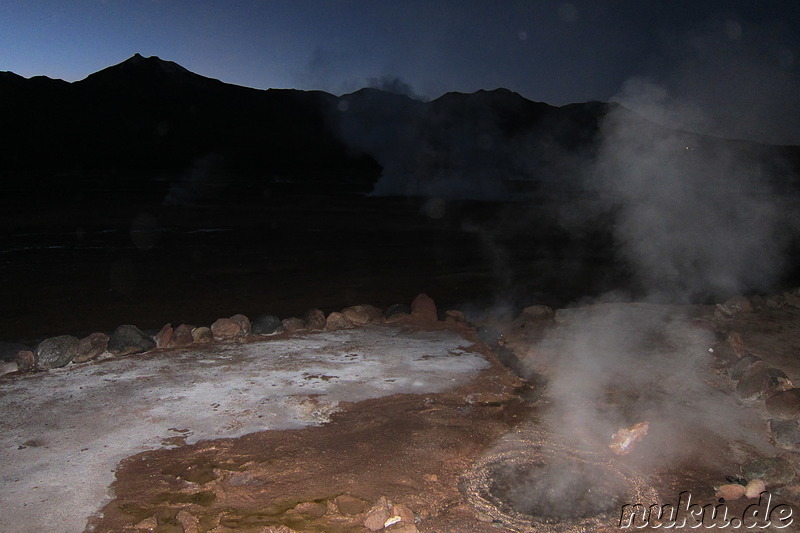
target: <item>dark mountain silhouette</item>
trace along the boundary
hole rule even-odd
[[[27,80],[6,72],[0,79],[0,113],[4,118],[0,167],[6,190],[58,196],[66,192],[107,194],[121,190],[148,190],[154,195],[169,196],[170,187],[183,189],[184,200],[211,191],[237,190],[241,193],[260,192],[277,182],[335,184],[343,190],[368,191],[381,170],[371,157],[351,151],[329,130],[323,112],[336,97],[324,93],[283,90],[262,91],[228,84],[191,73],[179,65],[153,57],[147,59],[138,55],[74,83],[34,78]]]
[[[138,55],[73,83],[41,77],[26,79],[10,72],[0,73],[0,112],[4,126],[0,135],[0,177],[7,197],[65,200],[141,193],[173,203],[189,203],[220,195],[258,195],[292,189],[334,192],[367,192],[489,199],[544,189],[562,191],[580,189],[579,168],[593,156],[600,124],[614,104],[592,102],[556,107],[526,99],[506,89],[463,94],[450,93],[428,103],[372,88],[337,97],[320,91],[259,90],[228,84],[190,72],[176,63]],[[745,149],[797,162],[796,149],[773,149],[746,142]]]

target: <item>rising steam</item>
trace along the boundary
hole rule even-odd
[[[598,200],[612,228],[617,254],[629,265],[636,292],[645,303],[600,303],[558,313],[555,327],[529,349],[527,375],[546,374],[548,381],[546,396],[549,402],[541,419],[530,425],[530,434],[539,434],[545,426],[550,438],[590,453],[606,452],[614,432],[647,420],[651,431],[637,445],[636,458],[625,458],[645,475],[695,457],[710,442],[739,442],[766,451],[762,427],[752,425],[752,414],[738,405],[732,397],[708,383],[715,376],[708,351],[714,340],[712,333],[692,325],[688,307],[665,306],[655,302],[689,303],[701,300],[721,300],[738,293],[773,288],[783,272],[786,249],[794,224],[788,219],[785,201],[775,190],[774,166],[764,158],[764,148],[755,143],[732,142],[660,126],[630,110],[636,109],[665,124],[687,123],[686,116],[702,117],[701,106],[675,107],[665,89],[639,80],[628,85],[601,124],[595,159],[587,164],[583,184]],[[570,483],[571,479],[552,479],[547,482],[554,491]],[[586,491],[592,491],[591,481],[583,480]]]
[[[592,179],[597,193],[607,201],[615,216],[614,235],[621,254],[633,267],[639,292],[654,300],[686,302],[712,297],[723,298],[747,290],[762,290],[771,287],[781,274],[787,238],[781,201],[773,191],[757,145],[742,142],[737,144],[660,127],[644,120],[623,106],[616,106],[604,119],[596,164],[592,170]],[[640,100],[648,97],[640,93],[634,96]]]

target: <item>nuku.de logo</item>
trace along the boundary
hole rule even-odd
[[[745,529],[761,529],[771,526],[776,529],[786,528],[793,523],[793,509],[787,504],[773,505],[771,493],[765,491],[760,494],[758,502],[747,506],[740,516],[731,516],[724,500],[703,505],[692,503],[692,494],[686,491],[679,493],[677,504],[669,503],[646,506],[640,503],[622,505],[618,528],[623,529],[639,529],[650,527],[669,529],[722,528]]]

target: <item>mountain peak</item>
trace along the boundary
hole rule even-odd
[[[175,75],[175,74],[182,75],[190,74],[190,75],[202,77],[192,73],[180,65],[171,61],[163,60],[157,56],[151,56],[146,58],[137,52],[130,58],[115,66],[125,68],[135,67],[138,68],[151,68],[160,70],[165,73]]]
[[[137,52],[127,60],[92,74],[82,81],[92,84],[129,83],[135,80],[141,82],[146,80],[150,83],[180,85],[206,83],[215,80],[193,73],[175,62],[163,60],[156,56],[145,57]]]

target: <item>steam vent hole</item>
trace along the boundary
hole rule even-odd
[[[527,443],[519,448],[492,454],[479,460],[462,476],[460,488],[472,506],[483,519],[520,533],[533,533],[545,526],[547,530],[563,532],[585,531],[601,525],[609,526],[624,504],[633,502],[650,501],[654,495],[651,488],[635,475],[628,475],[599,455],[574,452],[565,448],[538,447]]]
[[[607,470],[585,463],[562,463],[547,464],[538,462],[522,464],[497,464],[491,474],[492,482],[489,488],[490,493],[497,502],[515,512],[544,519],[563,520],[592,517],[618,509],[627,498],[623,480],[609,474]]]

